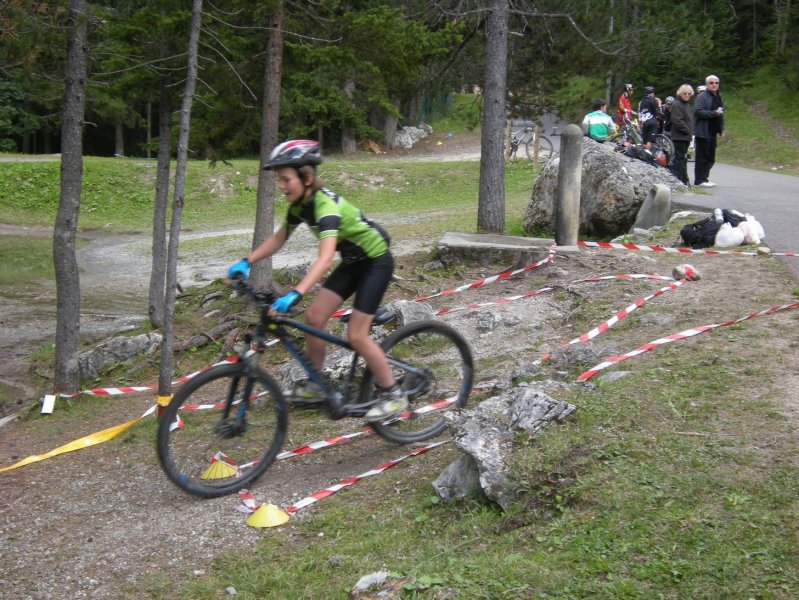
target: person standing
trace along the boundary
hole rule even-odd
[[[615,132],[615,127],[613,119],[606,113],[607,104],[602,98],[594,101],[592,106],[593,112],[588,113],[584,118],[582,122],[582,126],[584,134],[592,139],[599,142],[603,142]]]
[[[706,188],[711,188],[717,185],[709,180],[710,171],[714,165],[718,137],[724,135],[723,101],[719,91],[719,77],[714,75],[708,75],[705,81],[707,89],[697,96],[694,112],[694,131],[696,150],[694,181],[695,185]]]
[[[636,113],[632,110],[630,99],[633,92],[633,85],[628,83],[629,84],[625,84],[623,93],[618,97],[617,106],[616,121],[618,126],[620,127],[624,125],[626,120],[631,120]]]
[[[693,88],[687,84],[683,84],[677,89],[675,98],[670,110],[670,133],[675,151],[671,167],[672,173],[684,184],[688,187],[689,181],[687,166],[687,153],[693,132],[693,113],[689,104],[690,99],[694,94]]]
[[[660,100],[655,97],[655,88],[647,85],[644,89],[644,97],[639,104],[638,110],[639,120],[641,124],[642,142],[644,146],[647,150],[651,150],[652,144],[657,133],[658,123],[658,116],[661,112],[660,107]]]

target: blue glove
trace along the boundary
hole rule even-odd
[[[227,277],[231,279],[238,278],[244,279],[248,278],[250,270],[250,265],[249,261],[245,257],[230,266],[227,272]]]
[[[292,290],[282,297],[278,298],[271,306],[273,310],[279,313],[286,313],[302,299],[302,294],[295,290]]]

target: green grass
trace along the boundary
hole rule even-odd
[[[42,278],[47,279],[54,279],[54,269],[52,255],[52,239],[17,236],[12,237],[0,235],[0,284],[5,285],[18,284]]]
[[[407,233],[422,235],[441,229],[441,224],[447,222],[450,229],[475,230],[479,176],[479,162],[407,162],[390,164],[356,157],[351,159],[331,158],[320,167],[319,176],[335,191],[375,218],[385,214],[409,214],[408,224],[392,227],[392,235],[402,237]],[[150,230],[153,204],[151,163],[135,159],[110,159],[86,157],[79,226],[82,230],[103,229],[113,231]],[[212,169],[204,162],[190,162],[187,170],[186,199],[182,219],[184,231],[250,227],[255,211],[257,160],[232,160],[232,166],[218,165]],[[57,210],[59,166],[57,162],[6,163],[0,174],[0,222],[22,225],[52,225]],[[534,177],[528,162],[517,161],[508,165],[506,187],[506,214],[510,227],[519,227]],[[278,194],[275,211],[277,221],[281,219],[285,211],[285,203]]]

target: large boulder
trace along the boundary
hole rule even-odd
[[[634,224],[639,210],[653,186],[660,184],[667,186],[672,192],[685,189],[682,183],[666,168],[628,157],[615,151],[613,144],[601,144],[588,140],[583,140],[579,235],[583,237],[605,237],[626,234]],[[555,206],[557,201],[559,160],[556,158],[548,163],[534,183],[523,223],[524,230],[530,232],[555,231]]]

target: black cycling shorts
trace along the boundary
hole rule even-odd
[[[657,131],[657,119],[653,118],[644,122],[642,129],[642,143],[645,144],[649,142],[654,142]]]
[[[335,293],[345,300],[355,293],[354,308],[366,314],[374,315],[392,278],[394,267],[394,262],[392,252],[388,252],[376,258],[369,258],[351,263],[341,263],[324,282],[323,287]]]

